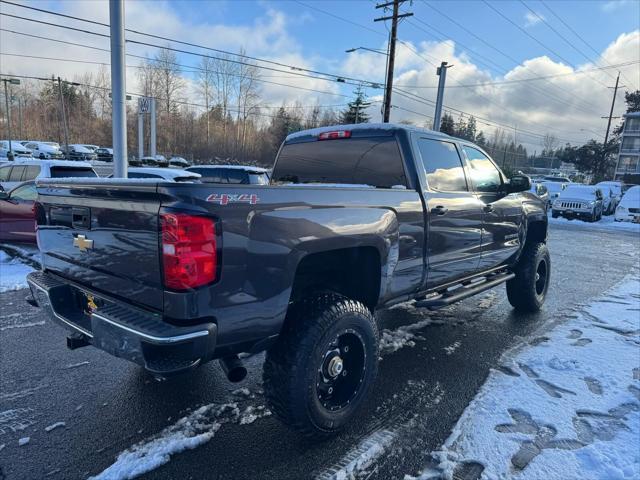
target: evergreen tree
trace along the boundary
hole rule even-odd
[[[371,117],[366,113],[366,109],[372,104],[366,101],[366,96],[361,87],[360,84],[354,93],[356,96],[354,100],[348,103],[347,109],[341,113],[341,123],[345,124],[368,123]]]
[[[475,141],[479,146],[484,147],[487,145],[487,141],[483,131],[480,131],[476,136]]]
[[[453,117],[450,114],[446,113],[442,116],[440,130],[443,133],[450,135],[455,135],[455,129]]]
[[[464,133],[465,135],[467,125],[465,120],[464,117],[460,116],[455,126],[454,133],[455,131],[454,136],[464,138]]]
[[[471,116],[468,121],[464,130],[464,132],[461,136],[469,141],[476,142],[477,128],[475,117]]]

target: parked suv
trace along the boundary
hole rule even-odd
[[[30,273],[28,280],[36,302],[50,313],[53,320],[71,330],[67,343],[72,349],[90,345],[139,364],[159,378],[188,371],[217,358],[230,381],[241,381],[247,373],[238,354],[266,351],[263,380],[269,407],[281,421],[306,435],[328,436],[342,429],[362,407],[372,389],[378,370],[380,331],[374,315],[377,310],[414,299],[416,308],[437,309],[504,283],[510,303],[519,311],[536,312],[542,307],[548,289],[551,265],[547,245],[547,218],[544,202],[532,193],[530,178],[519,174],[507,179],[489,156],[478,145],[437,132],[394,124],[362,124],[320,128],[289,135],[278,153],[270,185],[239,183],[210,184],[112,179],[39,181],[36,210],[43,271]]]
[[[59,144],[55,142],[50,142],[28,141],[24,146],[28,149],[32,151],[32,155],[34,158],[45,159],[53,159],[61,160],[65,158],[63,153],[60,148]]]
[[[568,185],[560,194],[558,198],[552,203],[552,217],[556,218],[561,216],[569,219],[580,218],[587,221],[594,222],[601,219],[604,211],[604,195],[599,187],[572,183]]]
[[[23,182],[39,179],[50,178],[85,177],[97,177],[97,175],[89,163],[75,162],[60,160],[25,160],[21,159],[13,162],[5,163],[0,165],[0,184],[6,192]]]
[[[97,155],[95,152],[83,145],[75,144],[68,144],[68,151],[64,152],[68,160],[91,161],[97,159]]]

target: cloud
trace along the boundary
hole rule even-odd
[[[529,11],[527,11],[524,16],[525,22],[524,26],[527,27],[531,27],[545,20],[545,17],[541,14],[536,12],[536,13]]]
[[[444,101],[447,110],[457,119],[460,110],[471,113],[477,118],[479,127],[490,137],[496,132],[496,122],[505,126],[501,127],[510,139],[515,135],[518,142],[522,142],[530,151],[541,150],[542,136],[548,132],[555,134],[564,143],[581,144],[593,136],[588,130],[604,133],[606,123],[600,117],[608,112],[611,100],[611,90],[606,87],[614,83],[617,69],[593,70],[603,66],[637,61],[640,50],[640,30],[619,35],[601,54],[596,65],[589,63],[574,67],[557,62],[546,56],[537,57],[524,60],[501,76],[496,76],[477,65],[453,42],[424,42],[416,47],[421,57],[447,60],[454,67],[448,70]],[[398,63],[394,83],[402,92],[393,94],[391,121],[410,121],[419,126],[430,124],[433,113],[438,78],[435,74],[435,67],[422,60],[418,62]],[[629,89],[640,86],[640,69],[637,63],[619,67]],[[365,58],[347,57],[345,68],[356,74],[359,68],[367,72],[368,61],[375,61],[374,56]],[[618,115],[625,109],[624,102],[618,101],[614,115]],[[375,108],[370,110],[375,119],[380,119]],[[546,79],[530,81],[533,77],[551,77]],[[403,96],[402,91],[414,98]]]
[[[637,3],[637,0],[612,0],[602,3],[601,9],[606,12],[612,12],[617,10],[630,4]]]

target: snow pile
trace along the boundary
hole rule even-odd
[[[640,233],[640,223],[624,222],[616,222],[613,215],[609,216],[603,216],[601,220],[593,223],[580,220],[569,220],[563,217],[555,218],[549,217],[549,224],[566,225],[570,225],[576,228],[596,229],[612,231],[627,231]]]
[[[167,463],[173,455],[189,449],[194,449],[212,439],[223,424],[228,423],[236,423],[242,425],[250,424],[258,419],[270,416],[271,412],[263,406],[248,407],[241,413],[238,403],[233,403],[204,405],[166,428],[158,434],[144,440],[119,454],[114,464],[110,466],[92,479],[97,480],[119,480],[132,479],[138,476],[151,471]]]
[[[578,478],[603,479],[640,479],[640,277],[636,274],[585,309],[581,315],[545,334],[548,339],[511,354],[511,361],[492,373],[478,395],[467,408],[440,451],[431,454],[439,464],[420,475],[421,480],[438,478],[537,479],[544,480]]]
[[[188,449],[193,449],[211,440],[222,424],[230,421],[239,417],[240,413],[236,403],[205,405],[166,428],[156,436],[138,443],[120,454],[115,463],[96,476],[91,478],[99,480],[131,479],[155,469],[168,462],[172,455]]]
[[[0,250],[0,293],[3,292],[27,288],[26,275],[34,270],[34,269],[26,265],[19,259],[10,257],[5,251]]]

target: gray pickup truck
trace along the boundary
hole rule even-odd
[[[272,411],[286,424],[307,435],[330,435],[340,430],[364,402],[377,374],[379,328],[374,317],[376,310],[415,299],[417,308],[437,309],[505,282],[509,302],[520,311],[536,311],[543,305],[550,279],[550,257],[546,246],[547,222],[545,204],[530,192],[529,177],[516,176],[508,180],[484,151],[474,144],[436,132],[401,125],[369,124],[336,126],[299,132],[288,136],[278,152],[270,185],[171,183],[130,179],[54,179],[38,182],[37,233],[43,268],[28,277],[35,304],[48,309],[54,319],[72,331],[66,339],[70,349],[90,345],[137,363],[159,378],[190,370],[218,358],[230,381],[241,381],[247,372],[237,354],[266,351],[263,386]]]

